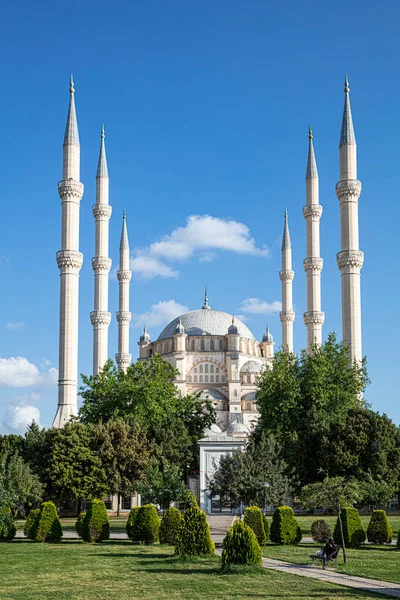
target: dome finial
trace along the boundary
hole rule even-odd
[[[206,284],[205,288],[204,303],[202,307],[202,309],[205,309],[210,310],[210,307],[208,301],[208,289]]]
[[[236,317],[232,316],[232,323],[228,329],[228,334],[235,335],[239,334],[238,333],[238,329],[236,325],[235,324],[235,318]]]
[[[143,333],[140,337],[140,343],[150,343],[151,339],[150,336],[147,331],[146,325],[144,325],[143,332]]]
[[[273,337],[271,333],[270,332],[268,324],[266,326],[266,330],[263,336],[262,341],[265,342],[271,342],[273,341]]]
[[[70,74],[70,86],[69,90],[71,94],[75,93],[74,84],[73,76],[74,75]]]
[[[309,127],[309,140],[311,141],[313,138],[313,134],[311,124]]]
[[[349,93],[350,91],[348,77],[347,73],[345,76],[345,84],[344,91],[345,93]]]
[[[105,129],[104,124],[102,124],[101,131],[101,138],[104,139],[105,137]]]

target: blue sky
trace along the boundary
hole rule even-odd
[[[349,74],[362,190],[360,201],[360,247],[365,253],[362,281],[363,346],[372,383],[365,396],[374,408],[400,422],[399,359],[399,180],[400,85],[398,80],[400,5],[394,1],[339,1],[332,3],[309,1],[204,0],[200,4],[180,0],[136,2],[73,1],[65,3],[16,1],[0,5],[1,140],[0,145],[2,216],[0,223],[0,270],[2,285],[0,304],[0,419],[2,431],[20,431],[33,415],[48,426],[55,413],[57,393],[59,274],[54,255],[60,246],[60,202],[56,186],[61,177],[61,152],[68,102],[68,73],[74,73],[81,148],[81,180],[86,186],[81,205],[81,249],[85,257],[81,274],[79,372],[90,373],[92,361],[92,330],[88,313],[93,309],[93,282],[94,220],[92,214],[101,123],[105,123],[113,216],[110,225],[111,257],[116,268],[123,207],[127,209],[130,242],[133,253],[148,259],[136,264],[131,286],[131,310],[135,315],[131,332],[131,351],[136,357],[141,324],[146,321],[153,339],[182,306],[192,310],[201,306],[204,284],[208,284],[211,307],[242,315],[258,339],[268,322],[278,347],[282,337],[276,303],[280,301],[280,249],[284,207],[288,206],[294,259],[295,349],[300,351],[307,339],[302,317],[305,307],[305,222],[303,216],[308,125],[312,123],[320,181],[320,199],[324,210],[321,223],[322,299],[325,315],[324,338],[331,329],[341,334],[340,275],[335,261],[339,246],[339,207],[334,188],[339,177],[338,152],[345,72]],[[110,356],[116,353],[117,280],[110,281]],[[148,261],[158,241],[168,242],[157,253],[159,263]],[[180,241],[181,254],[171,253],[172,242]]]

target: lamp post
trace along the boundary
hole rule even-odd
[[[269,483],[268,482],[264,482],[263,484],[264,490],[264,510],[263,512],[265,516],[266,514],[266,498],[267,488],[269,487]]]

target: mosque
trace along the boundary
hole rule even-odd
[[[206,479],[217,465],[220,456],[243,444],[258,418],[256,399],[257,382],[262,370],[271,365],[274,353],[274,340],[267,326],[261,341],[257,340],[245,324],[230,314],[210,308],[207,289],[202,307],[177,317],[164,328],[154,342],[145,329],[139,340],[139,360],[145,360],[158,352],[179,371],[175,383],[180,394],[198,393],[212,400],[217,413],[217,422],[200,442],[200,476],[197,488],[201,505],[208,512],[213,511],[213,501],[205,493]],[[79,273],[84,259],[79,249],[79,227],[80,203],[84,189],[80,179],[80,145],[76,113],[74,83],[71,75],[69,108],[63,146],[63,174],[58,186],[62,210],[61,249],[57,254],[57,262],[60,272],[60,308],[58,405],[53,427],[62,427],[77,411],[78,361],[78,321]],[[340,228],[341,248],[337,255],[337,262],[341,277],[342,297],[342,338],[349,348],[352,361],[362,361],[360,272],[364,256],[359,249],[358,200],[361,190],[361,182],[357,180],[357,154],[347,75],[344,89],[345,97],[339,148],[339,182],[335,186],[340,208]],[[108,336],[111,314],[108,309],[108,287],[111,262],[109,255],[109,222],[112,210],[109,200],[109,180],[106,156],[104,127],[102,127],[100,149],[96,178],[96,201],[92,209],[96,227],[92,265],[94,277],[94,309],[90,315],[93,331],[93,374],[98,374],[109,357]],[[307,309],[303,316],[307,334],[307,347],[321,343],[324,314],[321,309],[321,275],[323,260],[320,255],[320,221],[323,209],[319,201],[319,179],[313,144],[313,135],[310,127],[306,180],[306,205],[302,208],[306,226],[306,256],[303,262],[306,277]],[[118,351],[115,357],[119,370],[125,370],[131,362],[129,339],[131,315],[129,300],[130,270],[127,219],[124,211],[120,247],[120,262],[117,276],[119,283],[119,309],[116,315],[118,326]],[[295,314],[293,309],[292,288],[294,276],[288,214],[285,210],[282,246],[282,267],[280,274],[282,293],[282,310],[280,314],[283,348],[293,352],[293,325]]]

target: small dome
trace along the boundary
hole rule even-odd
[[[211,425],[210,428],[206,428],[204,431],[204,435],[206,436],[211,435],[221,434],[222,432],[221,428],[215,423]]]
[[[263,342],[273,342],[273,337],[269,330],[269,328],[267,324],[266,330],[263,336],[262,341]]]
[[[233,315],[232,319],[232,323],[229,327],[228,330],[228,334],[233,334],[238,335],[238,329],[236,325],[235,324],[235,319]]]
[[[183,334],[185,333],[185,329],[182,323],[181,319],[180,318],[179,322],[176,327],[175,332],[177,334]]]
[[[249,433],[249,429],[242,423],[240,423],[236,421],[233,421],[229,426],[227,430],[228,435],[229,434],[242,433],[247,434]]]
[[[251,360],[245,363],[242,367],[240,371],[242,373],[251,373],[260,374],[260,373],[262,369],[262,364],[258,362]]]
[[[149,343],[151,340],[150,336],[147,331],[146,326],[144,326],[143,334],[140,337],[140,343]]]

